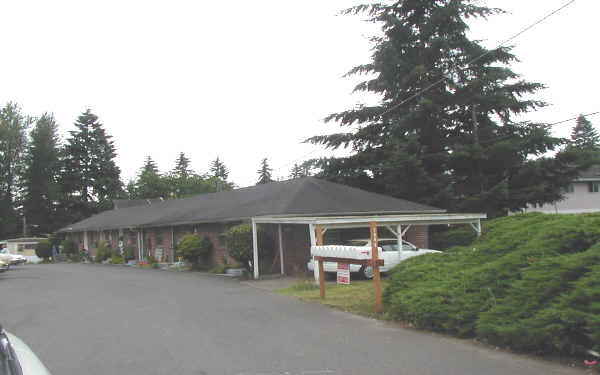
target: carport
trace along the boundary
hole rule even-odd
[[[476,231],[478,238],[481,234],[481,219],[487,218],[486,214],[478,213],[444,213],[442,214],[401,214],[379,215],[349,216],[291,216],[287,217],[275,216],[260,216],[251,218],[253,237],[253,251],[254,279],[259,278],[259,269],[257,229],[256,224],[278,224],[278,244],[281,267],[281,274],[284,274],[284,251],[282,237],[282,224],[303,224],[309,226],[310,242],[312,246],[323,244],[323,234],[329,229],[362,228],[369,228],[373,222],[376,227],[382,227],[386,228],[397,237],[399,246],[401,246],[403,236],[412,225],[433,225],[468,224]]]

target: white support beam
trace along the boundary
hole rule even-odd
[[[471,223],[470,224],[475,231],[476,231],[477,237],[478,239],[481,235],[481,224],[480,220],[477,220],[477,222]]]
[[[84,248],[89,255],[89,247],[88,232],[86,231],[84,231]]]
[[[253,246],[253,263],[254,279],[258,279],[259,277],[259,268],[258,249],[257,232],[256,223],[253,217],[252,222]]]
[[[278,233],[279,247],[280,263],[280,267],[281,275],[285,274],[284,266],[284,262],[282,234],[282,225],[278,223]]]
[[[411,225],[412,224],[408,224],[405,228],[401,233],[401,236],[404,236],[409,229],[410,229]]]
[[[393,234],[396,236],[398,236],[398,232],[396,230],[395,231],[391,225],[386,225],[385,227]]]
[[[311,247],[316,245],[315,227],[314,224],[309,224],[309,233],[310,237]],[[319,276],[318,262],[313,259],[315,258],[312,258],[313,264],[313,272],[315,281],[319,281]]]
[[[397,239],[398,251],[402,251],[403,249],[403,236],[402,225],[400,224],[398,224],[396,230]]]

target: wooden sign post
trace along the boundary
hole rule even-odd
[[[314,256],[314,259],[318,261],[320,295],[321,299],[325,299],[325,287],[324,262],[331,262],[353,264],[358,264],[366,267],[370,266],[373,267],[374,273],[375,298],[376,312],[378,313],[382,313],[382,301],[381,278],[379,270],[379,267],[384,265],[384,259],[378,259],[378,248],[377,227],[376,222],[371,222],[370,225],[372,249],[372,255],[371,259],[362,259],[342,258],[334,257]],[[316,246],[323,246],[323,234],[321,225],[316,225]]]
[[[370,233],[372,252],[372,265],[374,273],[374,278],[375,300],[376,311],[378,314],[382,313],[382,299],[381,280],[380,273],[378,265],[378,241],[377,226],[376,222],[370,222]]]
[[[322,258],[318,260],[319,275],[320,297],[321,299],[325,299],[325,279],[323,262]],[[317,246],[323,246],[323,233],[321,225],[317,225],[316,228],[316,242]]]

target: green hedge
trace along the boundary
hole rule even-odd
[[[402,263],[391,272],[390,283],[384,294],[384,300],[394,318],[410,322],[419,327],[468,337],[477,336],[492,343],[510,347],[515,350],[547,354],[555,353],[577,354],[589,349],[600,350],[600,214],[564,215],[547,215],[535,213],[495,219],[487,223],[482,237],[468,246],[455,246],[440,254],[432,254],[414,258]]]

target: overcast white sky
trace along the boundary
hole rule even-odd
[[[152,156],[162,171],[171,170],[179,151],[191,158],[193,169],[200,173],[207,171],[210,161],[219,156],[231,170],[230,179],[241,187],[256,183],[260,160],[267,156],[277,178],[287,176],[292,163],[316,148],[300,142],[312,135],[335,132],[339,127],[321,121],[327,114],[349,108],[368,99],[350,93],[357,80],[341,78],[351,67],[369,61],[370,45],[365,38],[378,30],[358,17],[336,15],[339,10],[364,1],[351,0],[267,1],[87,1],[5,0],[0,3],[0,33],[2,41],[0,104],[15,100],[30,116],[52,111],[59,122],[64,139],[78,115],[89,106],[114,138],[123,180],[134,177],[147,155]],[[549,86],[538,97],[553,105],[528,116],[530,120],[552,122],[600,110],[597,89],[600,85],[597,71],[600,54],[597,16],[600,12],[600,2],[593,0],[576,0],[573,4],[513,41],[515,52],[522,62],[512,68],[528,80],[540,82]],[[493,47],[564,3],[568,0],[487,0],[486,5],[505,8],[508,14],[472,25],[472,36]],[[555,135],[567,136],[573,126],[572,122],[555,127]],[[598,127],[600,115],[588,118]],[[320,150],[309,155],[313,158],[327,153]]]

